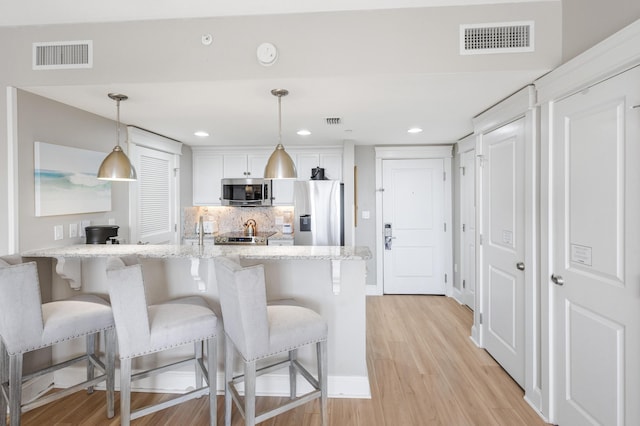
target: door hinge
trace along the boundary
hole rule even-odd
[[[466,280],[463,280],[462,283],[462,288],[465,289],[466,287]]]
[[[443,181],[446,181],[446,172],[443,172]]]
[[[484,167],[485,161],[487,161],[486,157],[483,155],[478,155],[479,163],[480,167]]]
[[[447,283],[448,281],[448,277],[446,273],[445,272],[444,278],[444,282]]]
[[[174,175],[174,177],[177,177],[177,175],[179,168],[175,168],[173,169]]]
[[[447,225],[445,221],[444,226],[444,232],[447,232]]]
[[[479,244],[482,245],[483,245],[483,236],[481,233],[479,236]]]
[[[483,317],[482,313],[479,313],[479,324],[482,324],[483,322]]]
[[[466,225],[464,224],[462,224],[462,232],[466,232]]]
[[[177,232],[178,228],[177,230],[177,224],[174,224],[174,232]]]
[[[461,167],[460,168],[463,176],[465,176],[466,171],[466,167],[463,166]]]

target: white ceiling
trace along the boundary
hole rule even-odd
[[[271,89],[282,87],[290,90],[290,95],[282,99],[283,143],[293,145],[336,145],[347,139],[366,145],[451,143],[472,131],[471,117],[534,80],[548,69],[518,71],[427,74],[410,74],[378,76],[313,78],[278,80],[249,80],[178,83],[119,84],[115,87],[105,86],[53,86],[24,88],[29,91],[110,118],[115,118],[115,103],[107,98],[106,94],[114,91],[128,95],[130,100],[121,104],[121,121],[174,138],[190,145],[273,145],[277,140],[277,100],[269,93]],[[267,2],[261,0],[229,1],[211,0],[185,1],[117,0],[109,2],[87,2],[82,0],[34,1],[20,2],[0,0],[0,26],[174,18],[351,10],[519,2],[512,0],[318,0],[309,1],[274,0]],[[342,117],[343,125],[327,126],[324,117]],[[212,136],[203,139],[193,135],[194,130],[207,130]],[[310,129],[312,136],[300,137],[294,133],[301,128]],[[425,130],[418,134],[407,134],[406,129],[419,126]]]

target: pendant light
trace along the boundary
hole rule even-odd
[[[286,89],[274,89],[270,92],[278,98],[278,111],[279,129],[278,144],[268,160],[264,173],[264,178],[271,179],[287,179],[296,178],[297,176],[296,168],[294,162],[285,150],[282,144],[281,105],[281,98],[289,93]]]
[[[121,181],[135,181],[137,178],[136,171],[128,158],[120,146],[120,102],[128,99],[127,95],[109,93],[108,97],[116,101],[117,109],[117,132],[116,145],[113,150],[103,161],[99,168],[97,178],[102,180]]]

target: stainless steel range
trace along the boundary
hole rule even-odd
[[[267,245],[267,238],[276,232],[270,232],[266,231],[264,232],[259,232],[252,236],[245,235],[243,232],[232,232],[220,234],[214,237],[214,242],[217,245]]]

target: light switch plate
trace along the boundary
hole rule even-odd
[[[362,219],[370,219],[370,211],[362,211]]]
[[[69,224],[69,238],[77,238],[78,234],[78,224],[76,223],[71,223],[73,224]]]
[[[54,228],[54,240],[61,240],[64,238],[63,235],[63,225],[55,225]]]

